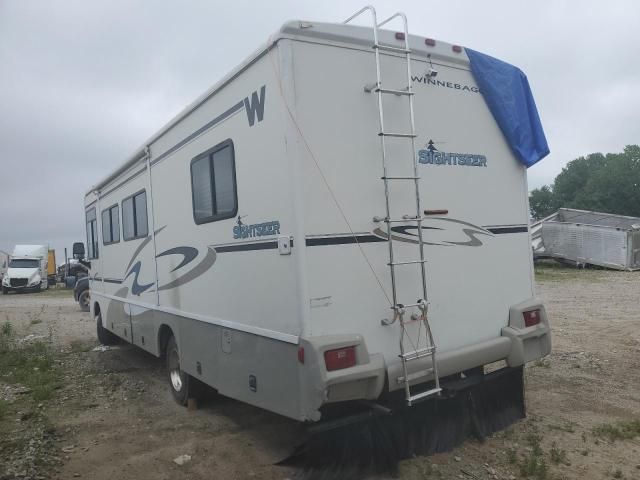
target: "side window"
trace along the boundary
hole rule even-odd
[[[110,207],[102,212],[102,224],[103,244],[106,245],[119,242],[120,241],[119,222],[119,213],[118,206],[117,204]]]
[[[122,210],[123,238],[125,241],[144,237],[148,236],[148,226],[147,207],[146,192],[142,191],[122,201]]]
[[[98,239],[97,224],[96,209],[92,208],[86,212],[86,227],[87,239],[88,259],[94,259],[98,258]]]
[[[194,158],[191,163],[191,174],[193,213],[195,224],[201,224],[233,217],[237,214],[237,195],[234,154],[233,142],[228,140]]]

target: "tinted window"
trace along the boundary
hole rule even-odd
[[[133,203],[133,198],[131,197],[122,202],[122,214],[123,232],[123,236],[124,240],[128,240],[135,237],[135,229]]]
[[[148,233],[148,222],[147,209],[146,192],[142,191],[122,201],[122,210],[123,236],[124,240],[128,240],[145,237]]]
[[[233,143],[229,139],[195,158],[191,164],[191,177],[194,221],[199,224],[232,217],[237,214],[237,197]]]
[[[119,214],[118,205],[115,205],[102,212],[102,222],[103,244],[107,244],[119,242],[120,238],[119,235]]]
[[[93,259],[98,258],[98,245],[97,222],[96,212],[95,208],[91,208],[93,209],[88,210],[86,214],[87,239],[88,257],[89,259]]]

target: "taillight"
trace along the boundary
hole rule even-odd
[[[304,364],[305,360],[305,352],[304,347],[301,346],[298,348],[297,355],[299,363]]]
[[[532,311],[527,311],[523,312],[524,322],[526,327],[528,327],[536,325],[540,323],[540,310],[530,310]]]
[[[325,363],[327,371],[332,371],[351,367],[356,365],[356,359],[355,346],[351,346],[345,347],[339,349],[329,350],[324,353]]]

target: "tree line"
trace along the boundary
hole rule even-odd
[[[534,218],[541,219],[563,207],[640,217],[640,146],[630,145],[621,153],[595,153],[570,161],[556,178],[553,183],[531,191],[529,199],[531,213]]]

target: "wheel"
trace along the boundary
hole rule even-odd
[[[95,316],[97,327],[97,336],[100,343],[104,345],[114,345],[119,343],[119,338],[114,334],[103,327],[101,313],[99,313]]]
[[[89,289],[84,289],[80,294],[78,298],[78,302],[80,307],[82,311],[87,312],[91,311],[90,310],[90,293]]]
[[[174,336],[172,335],[167,342],[166,353],[166,366],[169,383],[175,401],[179,404],[185,406],[189,398],[194,396],[193,387],[195,383],[189,374],[181,370],[180,365],[180,353]]]

